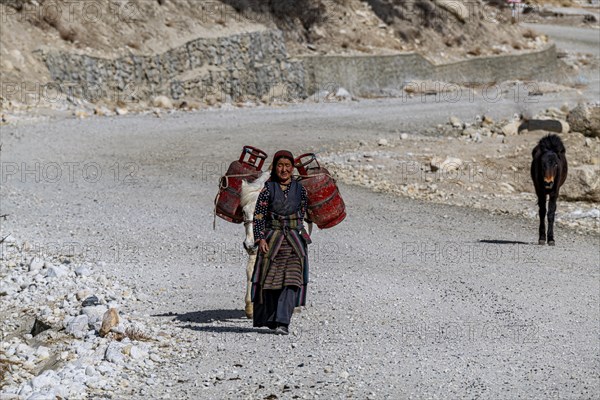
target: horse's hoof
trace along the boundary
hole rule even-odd
[[[540,245],[545,245],[546,243],[546,241],[541,239],[540,239],[538,243]]]
[[[549,246],[553,246],[555,245],[555,241],[553,240],[549,240],[548,243]]]

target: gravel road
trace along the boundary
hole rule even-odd
[[[343,139],[376,138],[446,122],[450,114],[466,119],[482,112],[497,119],[526,108],[534,112],[575,99],[564,93],[544,95],[531,105],[508,100],[492,104],[465,99],[453,104],[397,99],[266,108],[175,113],[159,119],[151,115],[61,121],[2,127],[2,178],[0,214],[11,214],[1,230],[58,252],[74,244],[103,273],[110,274],[148,296],[133,305],[148,322],[169,322],[182,333],[182,347],[157,370],[150,384],[131,375],[129,389],[115,389],[115,398],[268,398],[551,399],[591,399],[599,393],[600,276],[599,235],[578,235],[566,229],[557,230],[557,247],[537,246],[537,228],[530,221],[463,208],[430,204],[373,193],[357,187],[341,186],[349,217],[337,228],[314,232],[308,306],[294,317],[291,336],[280,338],[255,329],[243,315],[244,274],[243,227],[219,220],[213,231],[213,201],[219,177],[246,143],[272,153],[279,148],[289,148],[295,152],[314,151]]]
[[[542,33],[549,35],[559,48],[566,50],[592,54],[596,56],[600,56],[600,50],[598,46],[600,43],[600,34],[597,29],[591,28],[568,27],[555,25],[525,23],[524,26],[534,29]]]

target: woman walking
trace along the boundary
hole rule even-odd
[[[308,265],[307,244],[310,244],[310,238],[303,225],[304,216],[306,215],[307,197],[306,191],[300,182],[292,178],[294,159],[291,151],[279,150],[274,157],[270,179],[266,182],[257,200],[254,216],[254,235],[259,251],[252,278],[252,297],[254,305],[253,327],[269,327],[277,334],[287,335],[294,307],[305,305],[306,291],[308,280]]]

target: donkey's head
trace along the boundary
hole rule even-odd
[[[553,152],[547,151],[541,155],[541,159],[540,160],[543,177],[544,184],[544,188],[548,190],[552,189],[557,182],[559,171],[559,158],[557,154]]]

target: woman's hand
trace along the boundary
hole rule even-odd
[[[264,239],[260,239],[258,246],[260,251],[265,254],[268,253],[269,249],[269,247],[266,240]]]

